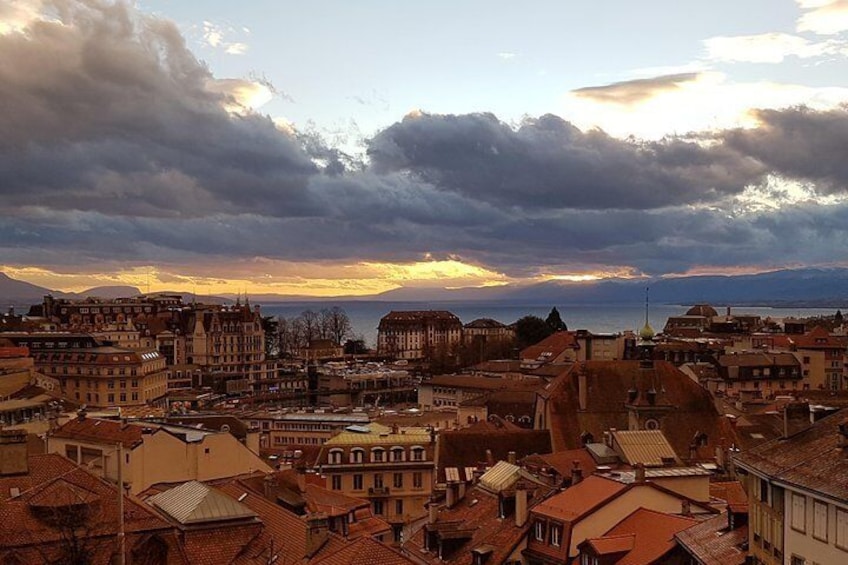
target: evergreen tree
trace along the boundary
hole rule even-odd
[[[842,326],[843,324],[843,315],[839,309],[838,309],[834,317],[834,321],[836,326]]]
[[[547,317],[545,321],[547,325],[551,328],[553,332],[564,331],[568,330],[567,326],[563,320],[562,320],[561,316],[556,307],[553,307],[551,311]]]
[[[538,316],[529,315],[521,318],[516,322],[515,327],[516,339],[518,348],[521,349],[537,343],[550,336],[553,332],[551,326]]]

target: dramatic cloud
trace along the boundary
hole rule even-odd
[[[678,140],[637,144],[613,138],[600,131],[582,132],[562,119],[551,115],[525,121],[519,128],[513,129],[490,114],[409,117],[383,131],[370,141],[368,153],[376,172],[405,171],[435,185],[446,188],[468,197],[529,209],[550,208],[619,208],[644,209],[714,201],[730,194],[740,193],[750,183],[758,181],[764,171],[758,162],[719,146],[709,148]]]
[[[729,131],[722,134],[726,145],[745,154],[753,156],[775,171],[788,177],[813,181],[821,194],[848,194],[848,160],[845,153],[848,142],[848,106],[837,109],[822,112],[799,107],[782,111],[762,110],[755,113],[761,125],[754,129]]]
[[[845,260],[848,241],[844,196],[848,175],[843,152],[848,143],[847,110],[764,110],[750,116],[753,127],[651,141],[617,138],[600,130],[584,129],[551,114],[510,125],[491,114],[437,115],[416,111],[367,140],[368,161],[361,162],[315,131],[262,115],[257,110],[276,90],[261,81],[215,77],[189,50],[173,23],[142,15],[126,4],[56,0],[48,18],[15,7],[16,28],[0,32],[0,187],[0,256],[8,266],[73,271],[113,270],[129,273],[146,265],[161,265],[173,281],[227,277],[228,267],[241,281],[267,276],[304,280],[310,264],[319,277],[353,289],[355,279],[385,273],[386,280],[501,281],[548,272],[607,270],[638,273],[687,272],[694,264],[730,268],[782,258],[786,263]],[[667,96],[679,96],[710,77],[705,73],[685,73],[582,89],[573,94],[585,102],[632,109],[658,103],[657,112],[670,112]],[[791,207],[759,205],[782,197],[775,185],[789,180],[806,185]],[[226,40],[209,27],[206,41],[221,47]],[[806,93],[793,92],[785,100],[794,101]],[[691,112],[695,97],[680,107]],[[360,265],[343,274],[340,265]]]
[[[629,105],[647,100],[661,93],[680,89],[682,84],[695,81],[699,75],[693,72],[689,72],[618,82],[607,85],[586,87],[574,90],[573,94],[579,97],[594,100],[599,102]]]

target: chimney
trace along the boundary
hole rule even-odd
[[[515,522],[516,526],[521,527],[525,524],[528,518],[528,494],[526,486],[523,482],[519,481],[516,486],[515,499]]]
[[[684,516],[691,516],[691,504],[689,500],[685,499],[684,498],[681,502],[681,514]]]
[[[394,423],[392,426],[392,434],[397,435],[399,432],[399,427],[397,423]]]
[[[656,405],[657,393],[656,389],[653,387],[647,391],[647,399],[649,404],[652,405]]]
[[[329,529],[328,519],[326,513],[313,513],[308,516],[307,523],[306,556],[311,557],[315,555],[323,546],[328,539]]]
[[[635,401],[638,395],[638,391],[635,387],[631,387],[628,391],[628,403],[632,405]]]
[[[731,306],[727,306],[726,309],[726,313],[727,317],[730,317],[731,315]]]
[[[488,467],[492,467],[495,463],[493,455],[491,449],[486,449],[485,453],[486,455],[486,463]]]
[[[644,483],[646,480],[645,466],[641,463],[638,463],[635,468],[635,483]]]
[[[573,460],[572,464],[571,475],[571,487],[577,484],[583,480],[583,471],[578,460]]]
[[[438,519],[438,506],[434,498],[431,497],[427,504],[428,512],[428,524],[432,525],[436,523]]]
[[[82,406],[77,412],[77,416],[79,421],[85,420],[85,419],[87,415],[87,411],[85,406]]]
[[[514,451],[509,451],[508,454],[507,458],[507,462],[513,465],[517,464],[516,463],[516,452]]]
[[[454,483],[448,483],[446,487],[446,507],[449,509],[455,506],[457,502],[457,485]]]
[[[9,430],[0,430],[0,476],[7,476],[28,473],[27,442],[27,431],[20,429],[13,429]]]
[[[581,366],[578,372],[577,378],[578,382],[578,395],[579,409],[584,412],[587,408],[587,396],[588,392],[587,387],[587,378],[585,373],[585,369]]]
[[[690,443],[689,448],[689,458],[690,462],[694,463],[694,462],[697,458],[697,447],[698,447],[696,443]]]
[[[299,492],[304,493],[306,492],[306,477],[305,473],[303,469],[297,469],[296,474],[297,484]]]
[[[269,474],[264,477],[263,482],[263,493],[265,498],[269,500],[274,500],[273,492],[274,480],[273,475]]]

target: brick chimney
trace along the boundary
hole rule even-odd
[[[507,462],[513,465],[517,464],[516,463],[516,452],[514,451],[509,451],[508,454],[507,458]]]
[[[27,434],[25,430],[16,429],[0,431],[0,476],[5,476],[23,474],[28,474],[27,441]]]
[[[436,523],[438,519],[438,505],[434,498],[431,498],[426,505],[428,509],[428,524],[432,525]]]
[[[307,518],[307,528],[306,551],[306,556],[311,557],[315,555],[327,541],[329,534],[329,527],[328,518],[325,513],[312,513]]]
[[[527,522],[528,516],[528,493],[525,484],[521,481],[519,481],[516,486],[515,497],[515,522],[516,526],[521,527]]]

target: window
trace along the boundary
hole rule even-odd
[[[120,393],[120,401],[122,402],[126,402],[126,393]]]
[[[836,510],[836,538],[835,543],[838,548],[848,551],[848,511],[838,508]]]
[[[550,545],[557,547],[559,547],[561,543],[562,537],[562,525],[551,525],[550,530]]]
[[[331,480],[331,486],[332,490],[341,490],[342,486],[342,477],[339,475],[332,475]]]
[[[806,560],[802,557],[796,555],[792,555],[790,563],[792,564],[790,565],[806,565]]]
[[[769,495],[769,485],[768,481],[764,479],[760,479],[759,484],[760,484],[759,491],[759,500],[767,505],[769,501],[768,493]]]
[[[112,393],[111,393],[107,395],[107,402],[110,403],[114,403],[115,399],[115,395]]]
[[[536,541],[544,542],[545,537],[545,522],[537,520],[534,524],[534,537]]]
[[[372,448],[371,461],[374,462],[384,462],[384,456],[385,450],[382,448]]]
[[[423,486],[423,474],[420,472],[414,472],[413,475],[413,487],[416,488],[422,488]]]
[[[354,474],[353,477],[353,490],[362,490],[363,488],[363,478],[362,474]]]
[[[424,459],[424,448],[422,447],[413,447],[412,450],[412,460],[415,461],[423,461]]]
[[[403,488],[403,473],[394,473],[393,476],[393,487],[397,489]]]
[[[395,505],[395,514],[399,516],[403,516],[403,500],[398,499],[400,500],[396,500]]]
[[[379,488],[383,488],[384,485],[383,480],[383,476],[381,473],[377,473],[373,475],[373,485],[375,489]]]
[[[381,516],[383,515],[384,511],[384,505],[382,500],[374,500],[373,503],[373,511],[374,515]]]
[[[813,526],[813,537],[819,541],[828,542],[827,527],[827,520],[828,508],[827,504],[818,501],[814,501]]]
[[[404,449],[401,447],[393,447],[390,452],[390,460],[394,462],[400,462],[404,460]]]
[[[793,493],[792,498],[792,512],[791,525],[792,529],[803,533],[806,532],[806,497],[804,496]]]
[[[341,464],[342,462],[343,451],[340,449],[334,449],[329,452],[329,464]]]
[[[360,448],[355,448],[351,450],[350,459],[350,463],[363,463],[364,459],[364,450]]]

